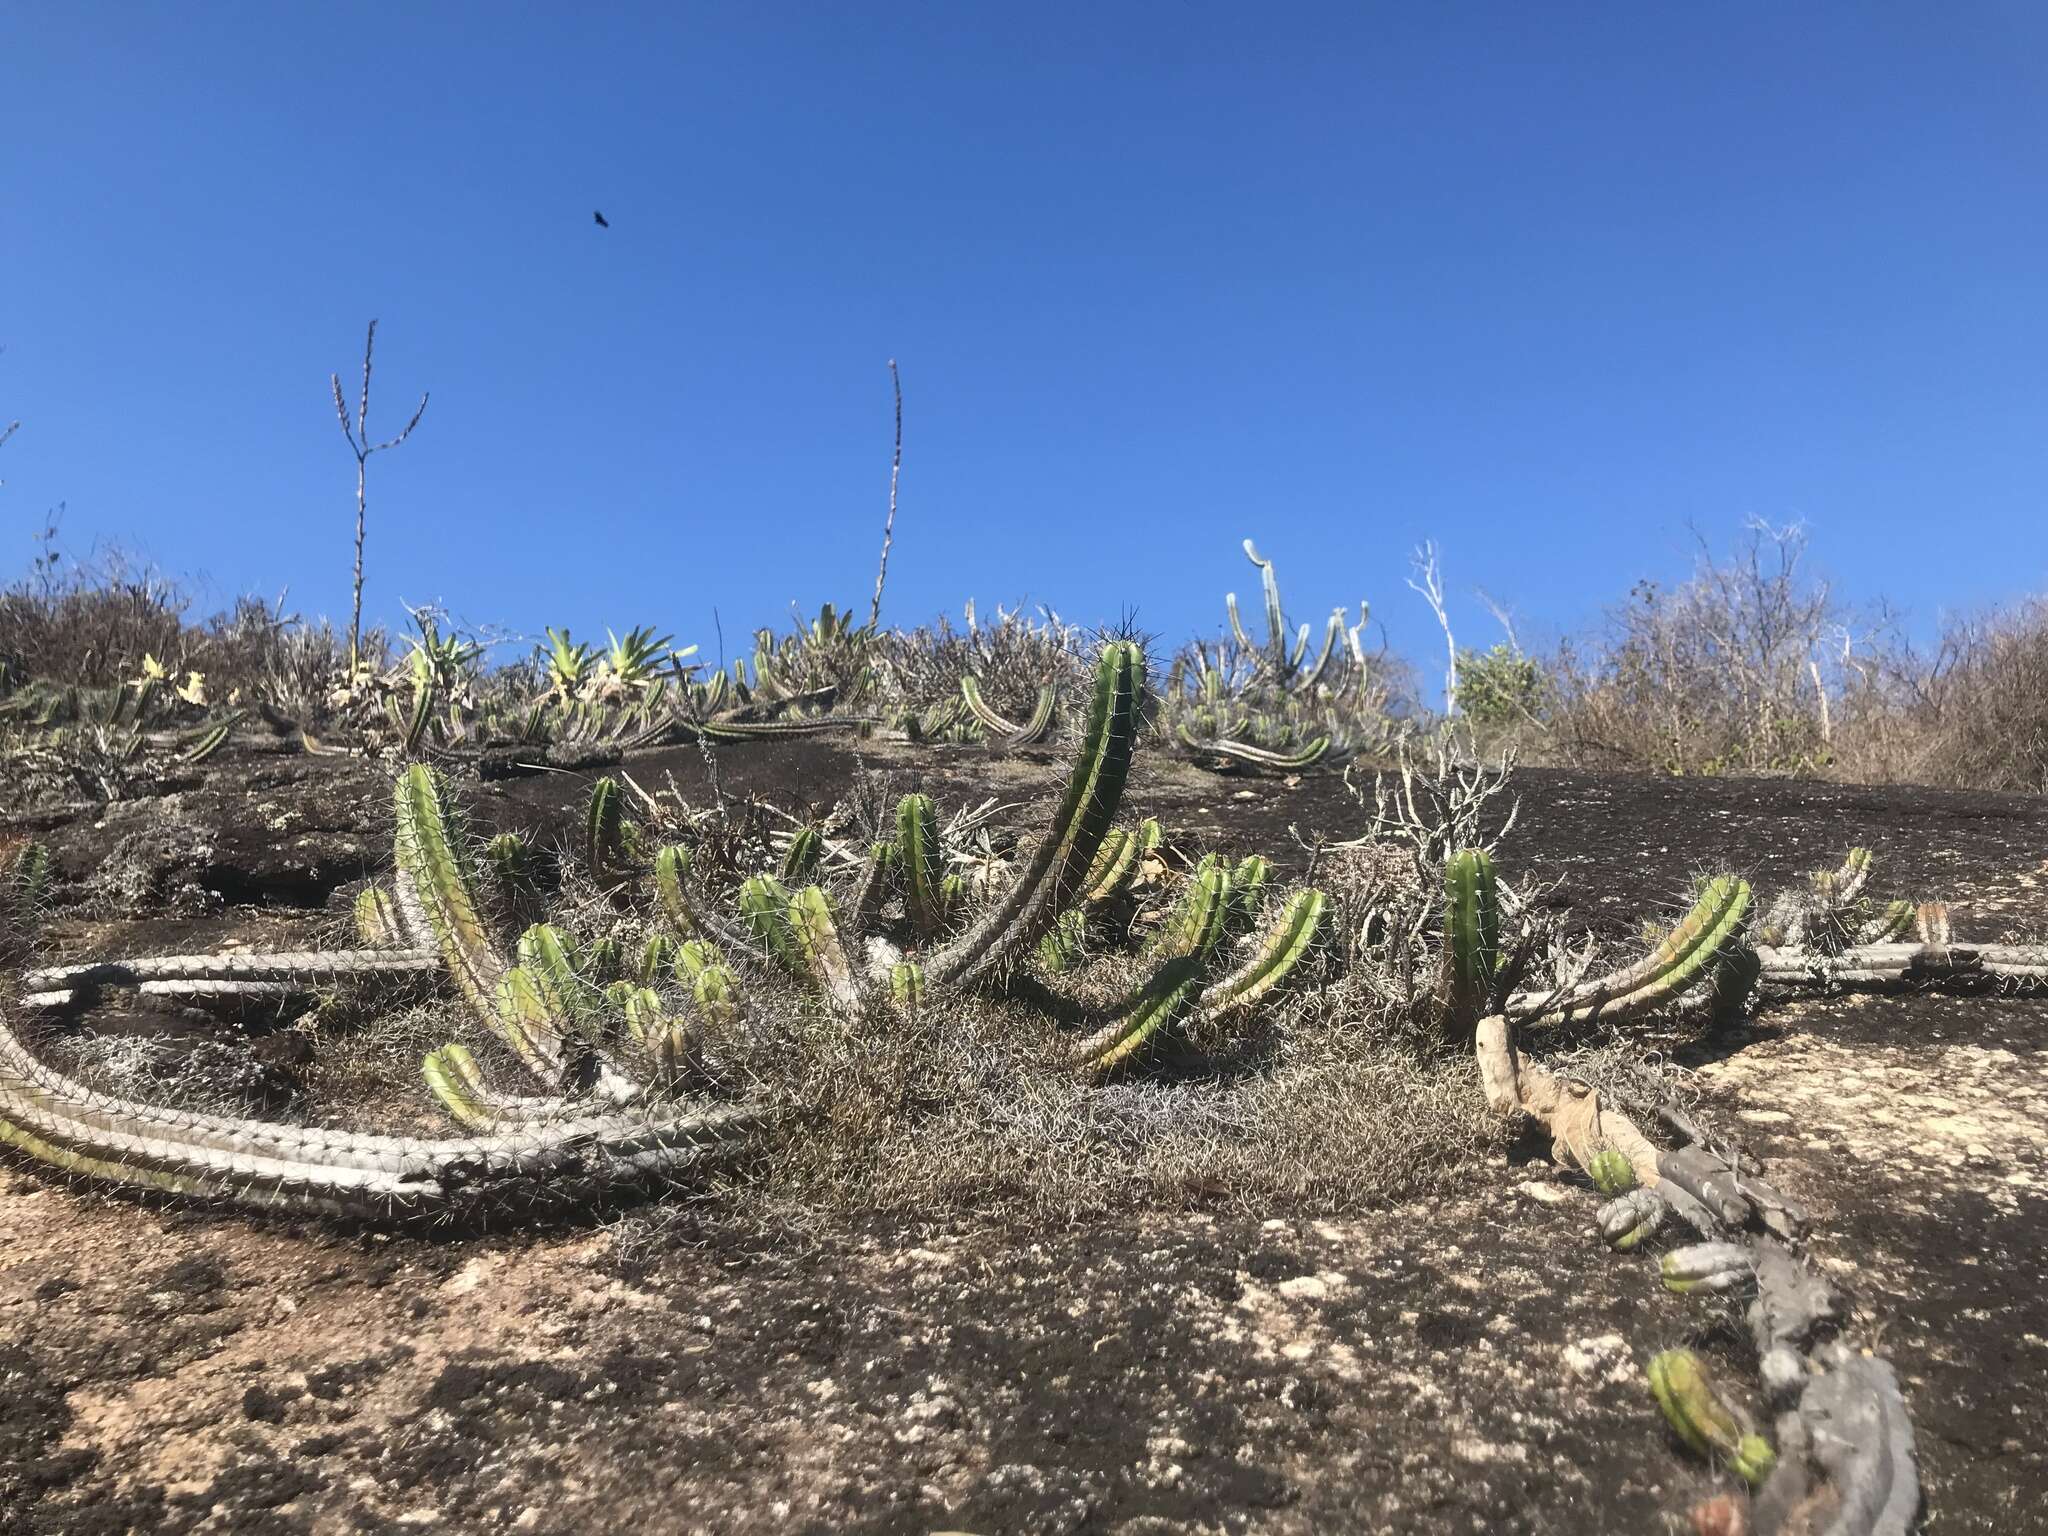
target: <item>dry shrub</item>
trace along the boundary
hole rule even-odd
[[[946,615],[930,626],[891,632],[882,638],[883,669],[889,694],[899,703],[922,708],[958,696],[961,677],[974,675],[992,709],[1018,720],[1029,719],[1042,687],[1052,684],[1069,702],[1087,697],[1093,648],[1087,634],[1046,608],[1035,616],[998,607],[994,622],[980,622],[971,603],[965,609],[965,629],[955,629]]]
[[[1716,562],[1704,545],[1692,578],[1673,589],[1639,581],[1627,603],[1610,615],[1606,632],[1585,649],[1567,643],[1548,664],[1554,700],[1540,746],[1547,754],[1581,766],[1686,773],[1814,772],[1828,761],[1830,728],[1819,658],[1844,621],[1827,583],[1802,571],[1807,542],[1800,528],[1774,529],[1753,521],[1733,557]]]

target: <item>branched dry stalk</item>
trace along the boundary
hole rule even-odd
[[[877,629],[888,563],[893,541],[893,524],[897,509],[902,451],[902,394],[897,362],[892,358],[888,362],[894,397],[894,450],[892,460],[888,508],[880,560],[868,627],[871,633]]]
[[[366,467],[369,456],[401,445],[419,423],[429,400],[424,391],[416,410],[401,432],[386,441],[373,444],[368,439],[366,428],[370,392],[376,319],[368,324],[363,360],[362,387],[355,421],[352,427],[337,372],[330,375],[333,399],[341,428],[357,464],[356,517],[349,657],[350,678],[352,683],[358,671],[360,647],[360,628],[366,500]]]
[[[1433,539],[1417,547],[1413,557],[1414,575],[1406,582],[1429,606],[1444,634],[1447,650],[1447,668],[1445,690],[1445,714],[1455,714],[1458,672],[1457,647],[1447,612],[1446,599],[1440,568],[1440,553]]]

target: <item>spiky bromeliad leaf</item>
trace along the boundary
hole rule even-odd
[[[897,867],[901,870],[906,909],[913,926],[921,936],[930,937],[944,926],[948,909],[940,887],[946,871],[935,806],[928,796],[910,793],[900,800],[897,815]]]
[[[1029,949],[1081,895],[1086,875],[1116,814],[1135,746],[1146,685],[1143,652],[1129,641],[1107,645],[1098,664],[1095,690],[1076,762],[1051,827],[1012,887],[964,934],[925,963],[929,981],[948,988],[975,985],[1001,972]]]
[[[1446,1003],[1452,1019],[1462,1028],[1470,1028],[1486,1010],[1500,960],[1500,926],[1497,881],[1490,856],[1484,850],[1468,849],[1452,854],[1445,866],[1445,933]]]
[[[1572,988],[1561,1001],[1529,993],[1509,999],[1507,1015],[1539,1027],[1587,1022],[1597,1017],[1628,1018],[1662,1005],[1698,980],[1742,934],[1752,903],[1749,883],[1731,875],[1710,880],[1688,915],[1643,959],[1608,975]]]

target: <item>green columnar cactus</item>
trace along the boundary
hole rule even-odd
[[[741,885],[739,900],[743,921],[760,948],[789,969],[800,972],[806,970],[806,961],[791,920],[791,893],[778,880],[768,876],[753,876]]]
[[[1232,870],[1232,903],[1229,921],[1232,932],[1244,932],[1255,923],[1263,906],[1271,871],[1270,862],[1261,855],[1253,854],[1242,859]]]
[[[399,776],[395,791],[397,872],[404,883],[399,906],[405,911],[414,899],[462,994],[481,1018],[497,1017],[499,987],[508,966],[493,946],[478,913],[475,875],[464,852],[462,832],[445,800],[445,781],[428,765],[414,763]]]
[[[835,1005],[844,1011],[857,1007],[859,1000],[859,984],[841,940],[829,897],[821,887],[812,884],[790,897],[787,908],[789,929],[794,936],[805,968]]]
[[[793,836],[781,865],[781,878],[786,881],[806,881],[817,872],[824,858],[825,846],[823,837],[815,828],[807,826],[799,829]]]
[[[1469,1030],[1486,1011],[1500,960],[1500,925],[1497,883],[1491,859],[1484,850],[1468,849],[1452,854],[1445,867],[1446,896],[1444,957],[1446,972],[1445,1001],[1450,1017],[1460,1030]]]
[[[485,861],[501,891],[513,902],[531,901],[538,896],[538,881],[532,844],[520,833],[506,832],[494,836],[485,846]]]
[[[919,793],[903,796],[897,811],[897,865],[901,869],[906,911],[918,934],[928,938],[942,930],[947,916],[946,900],[940,888],[945,875],[944,859],[935,807],[930,798]]]
[[[1087,942],[1087,919],[1079,908],[1062,914],[1053,927],[1039,942],[1037,953],[1040,964],[1049,971],[1059,972],[1068,970],[1079,964],[1085,955]]]
[[[1075,1065],[1100,1076],[1131,1062],[1158,1040],[1198,1003],[1203,975],[1222,946],[1230,900],[1230,874],[1217,860],[1191,879],[1189,896],[1175,921],[1168,956],[1147,981],[1113,1012],[1112,1021],[1076,1046],[1070,1056]]]
[[[1853,937],[1856,946],[1899,942],[1913,927],[1915,911],[1914,904],[1902,899],[1892,901],[1877,915],[1861,926]]]
[[[586,815],[584,852],[587,866],[601,885],[615,885],[626,873],[629,861],[622,791],[616,780],[604,775],[593,784]]]
[[[228,741],[235,721],[239,716],[211,726],[202,731],[180,754],[180,761],[188,765],[202,764],[216,754]]]
[[[641,947],[631,978],[640,986],[651,987],[663,974],[672,970],[677,960],[678,946],[663,933],[650,934]]]
[[[711,962],[705,965],[697,972],[691,984],[693,998],[700,1013],[707,1021],[720,1026],[731,1025],[738,1017],[738,984],[734,973],[722,963]]]
[[[1685,1444],[1699,1454],[1724,1460],[1733,1472],[1753,1488],[1762,1484],[1776,1464],[1776,1455],[1770,1444],[1717,1392],[1701,1360],[1689,1350],[1675,1349],[1653,1356],[1647,1368],[1650,1387],[1668,1423]]]
[[[1191,873],[1184,892],[1160,928],[1157,945],[1163,953],[1174,954],[1206,952],[1222,934],[1232,914],[1233,878],[1217,854],[1205,855]]]
[[[21,847],[6,878],[14,905],[20,912],[29,913],[40,909],[47,898],[50,881],[51,859],[47,845],[33,840]]]
[[[927,979],[941,987],[974,986],[998,974],[1029,949],[1080,896],[1086,875],[1115,816],[1135,748],[1146,685],[1143,652],[1130,642],[1113,642],[1105,648],[1097,668],[1096,685],[1077,760],[1047,837],[1042,840],[1012,887],[961,938],[926,961]]]
[[[356,929],[362,944],[373,947],[402,945],[405,939],[396,908],[387,892],[373,885],[359,892],[353,904],[353,914]]]
[[[1084,881],[1082,899],[1089,905],[1098,905],[1114,898],[1126,890],[1137,868],[1140,846],[1138,835],[1121,828],[1113,828],[1108,831]]]
[[[913,1014],[923,1005],[925,986],[923,968],[912,962],[901,962],[892,967],[890,975],[891,1001],[898,1012],[907,1015]]]
[[[1560,1001],[1535,994],[1521,994],[1509,1001],[1509,1017],[1540,1027],[1585,1022],[1597,1017],[1628,1018],[1660,1006],[1694,983],[1741,936],[1752,904],[1749,883],[1731,875],[1710,880],[1688,915],[1643,960],[1573,989]]]
[[[1196,1001],[1196,1011],[1205,1018],[1219,1017],[1246,1009],[1280,987],[1315,948],[1327,915],[1328,899],[1322,891],[1304,888],[1284,902],[1276,918],[1254,946],[1251,956],[1234,970],[1203,989]]]

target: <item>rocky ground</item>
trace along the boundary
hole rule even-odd
[[[1641,1380],[1649,1353],[1685,1341],[1741,1370],[1747,1345],[1736,1312],[1664,1294],[1647,1257],[1610,1256],[1590,1231],[1595,1198],[1529,1143],[1446,1198],[1330,1218],[1284,1209],[1260,1220],[1156,1208],[1050,1229],[968,1220],[779,1231],[715,1198],[672,1201],[653,1217],[528,1235],[425,1235],[258,1222],[68,1189],[27,1164],[0,1166],[0,1531],[733,1531],[977,1532],[1673,1531],[1718,1481],[1669,1441]],[[1794,1001],[1690,1050],[1714,1107],[1817,1218],[1816,1258],[1854,1302],[1854,1331],[1897,1363],[1919,1429],[1930,1532],[2047,1530],[2048,1458],[2030,1426],[2048,1411],[2048,1138],[2048,1002],[1922,995]],[[1612,938],[1677,903],[1690,871],[1734,867],[1770,889],[1860,841],[1876,848],[1886,891],[1948,897],[1964,939],[2048,931],[2048,801],[1771,782],[1674,782],[1528,771],[1503,868],[1561,879],[1556,900]],[[66,885],[55,937],[70,952],[168,950],[330,931],[346,890],[385,861],[387,782],[376,767],[345,761],[231,756],[176,793],[125,806],[14,817],[55,844]],[[1142,766],[1130,799],[1208,845],[1303,857],[1296,839],[1354,834],[1364,815],[1332,778],[1241,785],[1159,761]],[[865,763],[916,776],[944,800],[1039,797],[1058,777],[1052,758],[863,747]],[[856,764],[851,748],[813,743],[726,751],[726,786],[828,804]],[[476,796],[486,825],[558,828],[584,781],[553,774],[492,780]],[[689,752],[634,759],[628,772],[702,793],[702,761]]]

